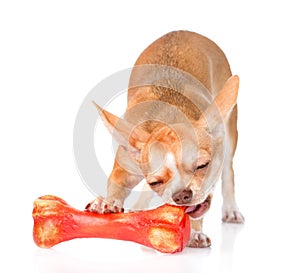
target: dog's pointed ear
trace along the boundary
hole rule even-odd
[[[210,129],[217,127],[220,123],[225,121],[236,104],[239,86],[239,78],[236,74],[227,80],[222,88],[217,95],[214,100],[205,110],[198,122],[200,126],[206,126],[208,125]]]
[[[146,131],[139,127],[136,127],[129,122],[114,115],[100,107],[97,103],[93,101],[93,103],[97,109],[105,125],[109,131],[118,143],[126,150],[127,150],[137,158],[141,150],[142,150],[150,136]]]

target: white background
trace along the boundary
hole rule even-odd
[[[299,3],[294,1],[125,1],[0,1],[0,120],[1,136],[0,147],[1,214],[0,227],[0,272],[89,272],[299,272],[299,207],[299,118],[300,114],[299,87],[300,40],[299,35]],[[73,126],[79,106],[86,95],[99,81],[115,72],[131,66],[144,48],[163,34],[178,29],[192,30],[207,36],[216,42],[227,54],[233,73],[240,75],[241,81],[239,99],[239,144],[235,159],[237,201],[247,221],[243,227],[221,224],[221,207],[220,185],[217,189],[212,209],[207,216],[205,231],[212,240],[212,248],[204,250],[185,249],[183,253],[167,256],[158,254],[131,243],[97,239],[75,240],[58,246],[50,250],[39,249],[32,241],[32,203],[36,197],[46,194],[56,194],[78,208],[83,208],[93,197],[81,180],[76,168],[73,156],[72,140]],[[110,140],[103,137],[103,153],[111,159]]]

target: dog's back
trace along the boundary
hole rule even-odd
[[[154,120],[160,120],[166,123],[172,123],[183,122],[181,115],[177,113],[179,109],[189,120],[198,120],[201,114],[200,104],[207,105],[207,101],[200,101],[195,104],[193,100],[205,98],[204,93],[209,92],[214,98],[231,75],[230,67],[227,60],[221,49],[213,42],[207,38],[199,34],[187,31],[175,31],[165,35],[154,42],[144,50],[137,60],[131,76],[128,93],[128,107],[125,118],[135,124],[144,120],[153,121],[145,122],[143,128],[150,132],[159,125]],[[184,93],[189,91],[193,79],[197,81],[199,87],[197,92],[201,92],[204,94],[188,96]],[[155,101],[155,104],[142,105],[140,112],[137,105],[147,101]],[[159,107],[157,102],[161,102],[166,104],[175,106],[173,109],[169,107]],[[161,79],[162,75],[166,75],[165,80],[165,86],[158,83]],[[159,81],[151,79],[152,75],[160,77]],[[133,107],[135,111],[127,111]],[[154,84],[144,85],[143,82]],[[167,85],[171,88],[164,87]]]
[[[135,65],[156,64],[178,68],[190,74],[199,80],[213,95],[221,89],[225,82],[231,75],[229,64],[223,52],[214,42],[199,34],[187,31],[174,31],[176,32],[171,32],[158,39],[145,49],[136,61]],[[128,94],[131,96],[134,94]]]

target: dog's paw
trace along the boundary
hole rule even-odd
[[[99,196],[100,197],[98,197],[86,205],[85,210],[92,212],[103,213],[102,208],[103,203],[104,199],[105,198],[103,198]]]
[[[209,237],[203,233],[200,233],[192,232],[188,245],[188,247],[195,248],[203,248],[210,247],[211,245],[211,241]]]
[[[244,223],[245,220],[242,214],[237,207],[233,206],[234,207],[227,206],[223,206],[222,213],[222,221],[226,223],[236,223],[240,224]]]
[[[97,197],[97,198],[89,203],[85,208],[87,210],[91,212],[96,212],[101,214],[108,213],[113,213],[124,212],[124,210],[121,204],[121,202],[115,200],[113,201],[108,201],[101,197]]]

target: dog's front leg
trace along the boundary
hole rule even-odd
[[[223,197],[222,218],[222,222],[237,223],[244,223],[244,218],[242,214],[239,210],[235,200],[234,183],[234,173],[232,163],[237,144],[238,133],[237,130],[237,106],[235,106],[227,122],[226,127],[226,132],[227,136],[225,141],[226,149],[224,164],[222,175],[222,193]]]
[[[91,202],[85,208],[90,211],[101,213],[122,212],[123,208],[124,201],[129,194],[132,188],[138,184],[142,179],[144,177],[134,174],[130,173],[126,170],[120,166],[116,160],[112,171],[107,182],[107,194],[106,198],[101,197],[101,196],[97,198]]]
[[[191,226],[191,232],[190,239],[188,245],[189,247],[198,248],[203,248],[208,247],[211,245],[211,241],[209,237],[203,233],[202,227],[203,225],[203,218],[198,219],[194,219],[191,217],[190,216]]]

